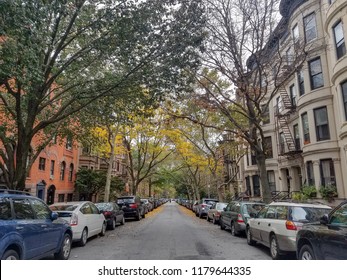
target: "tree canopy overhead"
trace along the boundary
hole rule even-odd
[[[199,64],[198,54],[204,35],[204,9],[201,1],[165,0],[122,1],[110,0],[87,1],[77,0],[4,0],[0,2],[0,112],[2,119],[0,123],[0,166],[4,180],[9,187],[23,189],[27,172],[38,155],[61,126],[65,125],[68,118],[94,101],[105,96],[131,101],[146,92],[145,102],[151,102],[161,98],[165,93],[178,91],[189,84],[189,76],[185,74],[185,69],[194,70]],[[40,132],[45,134],[37,146],[33,140]],[[29,154],[31,160],[27,162]]]

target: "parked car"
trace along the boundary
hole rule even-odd
[[[112,202],[107,202],[109,203],[97,203],[95,204],[99,211],[104,215],[107,222],[107,226],[112,230],[115,229],[117,223],[118,224],[124,225],[125,223],[124,211],[120,209],[120,208],[116,203]]]
[[[151,211],[153,210],[153,206],[148,199],[141,199],[141,202],[145,208],[145,212],[146,214]]]
[[[1,189],[0,192],[0,256],[2,260],[34,259],[38,259],[52,255],[57,259],[67,260],[69,257],[71,250],[72,230],[68,223],[61,219],[58,219],[58,214],[51,211],[43,201],[24,192]]]
[[[141,218],[145,218],[145,208],[141,202],[141,201],[140,197],[136,196],[122,196],[117,199],[117,203],[120,208],[124,211],[124,217],[127,218],[135,218],[136,220],[140,220]]]
[[[296,252],[296,235],[298,230],[306,223],[310,223],[319,221],[320,217],[330,212],[331,207],[321,204],[310,204],[286,202],[274,202],[262,208],[256,216],[252,213],[251,217],[256,217],[248,220],[246,228],[247,242],[249,245],[253,245],[258,242],[270,248],[270,254],[273,259],[279,259],[281,254],[288,252]]]
[[[321,218],[320,223],[304,225],[297,235],[297,250],[296,250],[298,259],[304,260],[327,259],[334,259],[347,260],[347,200],[333,210],[329,215],[325,215]]]
[[[219,201],[217,200],[219,199],[202,198],[198,203],[195,209],[196,216],[197,216],[200,218],[202,218],[206,216],[208,211],[212,205],[213,204]]]
[[[75,202],[67,202],[57,203],[50,205],[50,210],[57,212],[60,217],[70,223],[73,233],[73,242],[77,242],[81,246],[85,246],[87,242],[88,238],[97,235],[104,236],[106,229],[106,221],[104,216],[95,205],[95,204],[89,201],[77,201]]]
[[[246,228],[247,221],[251,214],[257,214],[265,205],[264,203],[247,201],[231,201],[227,206],[221,214],[219,223],[222,230],[226,228],[230,228],[232,236],[235,236],[245,232]]]
[[[227,205],[227,203],[217,202],[213,204],[207,212],[207,220],[208,222],[212,220],[213,224],[215,224],[219,223],[219,220],[221,213]]]

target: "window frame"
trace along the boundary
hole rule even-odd
[[[311,42],[318,38],[317,25],[316,16],[315,12],[312,12],[304,17],[303,20],[304,31],[305,39],[306,44]],[[313,17],[311,18],[314,19],[314,27],[312,27],[309,29],[307,29],[307,24],[308,26],[309,20],[308,22],[309,17]],[[308,40],[308,31],[312,30],[310,29],[314,29],[315,36]]]
[[[344,108],[345,117],[345,121],[347,121],[347,80],[344,81],[340,84],[341,88],[342,99],[342,103]]]
[[[302,125],[303,137],[304,145],[310,143],[310,133],[308,117],[308,113],[306,112],[305,112],[301,114],[301,121]],[[304,122],[304,116],[306,120]],[[306,129],[307,127],[307,131]]]
[[[316,141],[318,142],[323,141],[330,140],[330,131],[328,114],[328,110],[326,106],[324,106],[317,108],[313,109],[315,125],[316,135]],[[326,122],[327,123],[317,125],[317,115],[316,115],[319,110],[325,110]],[[327,126],[327,135],[323,135],[322,129],[319,129],[324,126]]]
[[[324,87],[324,79],[322,66],[322,62],[320,57],[316,57],[316,58],[309,60],[308,63],[309,68],[310,80],[311,90],[314,90],[319,88]],[[320,72],[313,74],[312,67],[313,69],[312,64],[316,62],[317,61],[319,61],[320,68]],[[315,77],[318,77],[316,76],[321,76],[321,79],[322,83],[320,84],[316,84],[315,81]]]
[[[39,157],[39,162],[38,169],[41,171],[45,171],[46,160],[47,159],[43,157]]]

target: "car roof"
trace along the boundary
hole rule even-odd
[[[270,206],[292,206],[303,207],[320,208],[331,209],[331,207],[327,205],[318,203],[314,204],[315,203],[309,203],[291,202],[273,202],[268,205]]]
[[[55,203],[49,206],[54,206],[69,205],[77,205],[82,204],[87,202],[91,202],[89,201],[73,201],[69,202],[61,202]]]

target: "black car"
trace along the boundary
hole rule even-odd
[[[331,211],[329,215],[324,215],[321,219],[320,224],[312,224],[304,225],[302,229],[298,232],[296,241],[297,245],[297,255],[298,259],[306,260],[323,259],[334,259],[347,260],[347,200]]]
[[[117,201],[117,205],[124,211],[124,217],[127,218],[135,218],[136,220],[140,220],[141,218],[145,218],[145,209],[142,203],[140,197],[136,196],[121,196],[123,197],[118,197]]]
[[[116,203],[112,202],[107,202],[109,203],[97,203],[95,204],[101,213],[103,213],[107,222],[107,226],[112,230],[115,229],[117,223],[118,224],[124,225],[125,223],[124,211],[120,209],[120,208]]]

